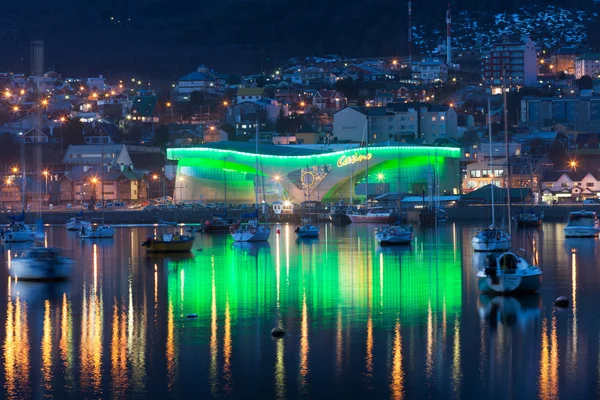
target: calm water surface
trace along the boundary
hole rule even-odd
[[[600,397],[600,285],[598,239],[564,239],[561,224],[545,224],[542,230],[519,230],[513,237],[514,246],[526,248],[545,270],[541,293],[520,298],[480,296],[474,275],[484,255],[473,254],[470,242],[475,227],[449,224],[437,230],[417,230],[415,243],[411,247],[380,248],[374,240],[373,226],[355,225],[341,228],[322,224],[321,239],[297,241],[292,226],[282,226],[281,235],[273,234],[269,243],[233,245],[229,235],[198,235],[192,254],[176,257],[146,256],[139,243],[156,228],[140,227],[119,228],[114,240],[80,242],[76,234],[59,227],[48,227],[47,245],[63,247],[79,263],[71,281],[55,284],[16,282],[8,277],[9,260],[20,246],[3,244],[0,265],[0,338],[2,342],[2,398],[200,398],[204,397],[273,398],[460,398],[587,399]],[[572,308],[556,311],[552,301],[561,294],[571,298]],[[271,339],[270,330],[279,324],[287,330],[282,340]],[[198,314],[197,319],[187,319],[189,313]]]

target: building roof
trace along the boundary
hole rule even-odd
[[[474,201],[491,202],[491,191],[490,189],[492,185],[488,184],[474,191],[462,196],[461,200],[470,201]],[[531,194],[531,190],[528,188],[511,188],[510,193],[511,201],[519,201],[526,198]],[[494,199],[499,202],[506,201],[507,194],[507,190],[494,185],[493,187]]]
[[[120,131],[117,125],[110,123],[102,122],[98,122],[84,134],[87,136],[97,136],[98,134],[102,136],[106,135],[112,138],[116,138],[120,135]],[[96,131],[99,130],[94,128],[99,128],[101,132]]]
[[[121,151],[126,150],[125,145],[119,144],[106,144],[102,145],[70,145],[65,153],[62,163],[67,164],[79,164],[83,163],[92,164],[98,164],[102,162],[102,156],[90,157],[77,157],[77,155],[83,155],[87,154],[92,155],[99,155],[102,150],[105,155],[104,158],[104,163],[113,163],[118,158]],[[107,157],[106,154],[115,154],[115,157]]]
[[[591,50],[587,47],[567,46],[563,46],[558,49],[551,54],[554,55],[571,55],[584,54],[590,51]]]
[[[559,180],[565,174],[571,181],[576,182],[583,180],[589,173],[597,180],[599,180],[600,174],[590,171],[582,170],[577,171],[550,171],[545,173],[541,181],[546,182],[555,182]]]
[[[212,74],[204,73],[205,72],[194,71],[180,78],[179,81],[214,81],[214,77]]]
[[[328,151],[324,151],[302,148],[297,146],[291,145],[278,146],[270,144],[259,143],[259,153],[261,154],[281,156],[306,156],[318,154],[328,153]],[[219,141],[221,142],[215,142],[194,146],[200,148],[205,148],[235,151],[247,153],[255,153],[256,150],[254,142]]]
[[[577,58],[578,61],[595,60],[600,60],[600,53],[586,53]]]
[[[344,98],[344,96],[343,92],[338,91],[334,90],[320,89],[315,93],[315,97],[318,93],[319,95],[319,96],[325,99],[328,98],[332,98],[338,95],[342,98]]]
[[[237,96],[262,96],[264,93],[265,89],[263,88],[239,88],[237,94]]]

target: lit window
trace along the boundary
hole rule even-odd
[[[436,121],[436,117],[434,116],[432,116],[431,119],[432,121]]]

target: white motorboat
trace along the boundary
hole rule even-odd
[[[109,238],[113,238],[115,233],[115,228],[109,225],[89,225],[89,226],[81,228],[80,235],[81,239],[96,239]]]
[[[541,284],[543,274],[539,267],[529,264],[523,257],[519,256],[513,252],[506,252],[498,256],[491,254],[487,254],[485,265],[481,268],[477,274],[479,289],[483,292],[504,294],[508,293],[531,292],[537,291]]]
[[[568,222],[564,229],[565,237],[595,237],[599,235],[600,229],[600,225],[595,212],[591,211],[576,211],[570,213]]]
[[[66,229],[70,231],[81,231],[82,226],[83,227],[88,227],[90,224],[90,222],[81,219],[77,217],[72,217],[74,218],[70,218],[66,224]]]
[[[7,229],[0,230],[0,238],[5,242],[25,242],[34,241],[36,237],[35,231],[30,227],[22,222],[12,222]]]
[[[261,225],[255,220],[245,223],[238,226],[231,226],[229,231],[235,242],[255,242],[266,241],[269,239],[271,230],[267,226]]]
[[[480,230],[472,239],[472,246],[475,251],[507,251],[511,245],[511,239],[510,235],[501,229],[493,225],[492,225],[486,229]]]
[[[297,227],[295,231],[295,232],[299,238],[314,238],[319,236],[320,229],[316,226],[307,223],[301,227]]]
[[[12,258],[9,271],[11,276],[20,280],[57,280],[69,278],[72,272],[74,261],[61,255],[60,250],[55,248],[41,247],[35,247],[24,252]]]
[[[391,225],[391,226],[377,230],[376,233],[376,240],[382,245],[410,244],[412,241],[414,233],[412,225]]]

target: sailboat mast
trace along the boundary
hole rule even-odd
[[[491,167],[493,164],[492,157],[493,153],[492,148],[492,137],[491,114],[491,107],[490,100],[488,97],[488,121],[489,143],[489,149],[490,155],[489,166]],[[492,170],[492,177],[490,189],[491,191],[491,202],[492,206],[491,210],[492,214],[492,225],[495,225],[495,216],[494,199],[494,195],[493,172],[493,167]]]
[[[511,176],[510,156],[509,152],[508,137],[507,107],[507,98],[505,86],[505,73],[504,75],[505,68],[503,68],[503,73],[504,77],[502,80],[503,102],[504,129],[505,143],[505,149],[507,164],[507,204],[508,220],[509,234],[511,234],[512,227],[511,212],[511,200],[510,196]]]
[[[101,208],[102,224],[104,224],[104,211],[105,207],[104,198],[104,189],[103,191],[104,183],[103,177],[104,167],[104,139],[102,136],[101,145]]]
[[[366,138],[365,142],[365,146],[366,168],[366,191],[365,202],[366,203],[368,208],[368,203],[369,181],[369,166],[368,155],[369,133],[369,125],[370,119],[368,113],[365,125]]]
[[[256,108],[256,122],[255,153],[255,204],[256,204],[255,208],[257,211],[258,207],[258,173],[259,163],[258,158],[259,144],[259,126],[258,109],[258,105]],[[258,215],[257,213],[257,217],[258,219]]]

